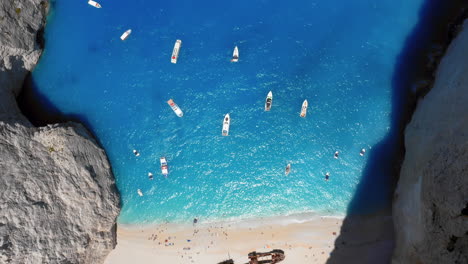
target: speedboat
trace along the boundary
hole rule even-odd
[[[167,102],[172,109],[176,114],[178,117],[182,117],[183,116],[183,112],[182,111],[175,102],[171,99],[167,101]]]
[[[265,107],[265,111],[270,111],[272,104],[272,98],[273,100],[272,92],[270,91],[267,96],[266,98]]]
[[[143,196],[143,194],[141,190],[139,189],[138,188],[137,192],[139,196]]]
[[[285,171],[285,174],[286,176],[290,173],[291,169],[291,164],[287,164]]]
[[[167,162],[165,157],[161,157],[160,160],[161,167],[161,171],[164,176],[167,176],[168,174],[168,167]]]
[[[236,45],[233,52],[233,58],[232,56],[231,62],[238,62],[239,58],[239,53],[238,48]]]
[[[330,176],[330,174],[328,171],[325,175],[325,180],[328,181]]]
[[[140,153],[136,150],[134,149],[133,151],[134,155],[138,157],[139,155],[140,157]]]
[[[91,0],[89,0],[88,3],[90,5],[96,8],[101,8],[101,5],[95,1]]]
[[[223,121],[222,135],[224,136],[228,136],[229,132],[230,124],[230,118],[229,114],[226,114]]]
[[[177,63],[177,61],[179,54],[180,49],[182,42],[181,40],[176,40],[173,50],[171,58],[171,62],[175,64]]]
[[[334,158],[337,159],[338,159],[339,155],[339,151],[336,151],[334,154]]]
[[[133,30],[129,29],[123,33],[120,38],[121,38],[122,41],[126,40],[131,33],[132,31]]]
[[[360,155],[360,156],[364,156],[364,155],[366,151],[364,148],[362,150],[361,148]]]
[[[305,99],[302,105],[300,116],[301,117],[305,117],[307,113],[307,109],[308,105],[307,99],[306,101]]]

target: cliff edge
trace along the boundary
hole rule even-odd
[[[460,33],[451,43],[437,70],[434,85],[430,92],[420,100],[411,121],[405,131],[405,144],[406,152],[395,196],[393,210],[396,239],[396,246],[392,260],[393,264],[416,263],[468,263],[468,51],[468,20],[466,20]]]
[[[19,111],[16,100],[26,75],[34,68],[42,52],[42,33],[48,8],[48,1],[32,0],[18,0],[16,1],[0,1],[0,242],[0,263],[102,263],[107,255],[116,246],[116,221],[119,211],[119,197],[110,166],[105,153],[82,125],[74,123],[59,124],[36,128]]]

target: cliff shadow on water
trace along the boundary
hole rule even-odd
[[[38,127],[53,124],[71,122],[69,121],[80,123],[86,127],[88,131],[93,137],[101,148],[103,148],[99,140],[95,135],[92,127],[86,116],[75,114],[65,114],[58,109],[47,97],[40,92],[37,85],[34,80],[33,76],[30,72],[26,77],[20,94],[17,98],[18,105],[21,111],[33,125]]]
[[[405,127],[409,122],[416,106],[418,97],[424,95],[431,87],[438,63],[454,34],[455,26],[450,26],[468,5],[464,0],[451,1],[439,0],[427,0],[420,9],[417,23],[405,40],[403,47],[396,60],[392,78],[392,108],[390,129],[386,137],[368,151],[369,158],[356,192],[348,208],[347,215],[343,222],[340,234],[335,241],[335,247],[326,263],[390,263],[394,245],[394,240],[392,214],[392,198],[398,178],[405,151],[404,146],[404,133]]]

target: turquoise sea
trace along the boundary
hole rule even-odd
[[[45,32],[46,49],[32,76],[39,93],[64,114],[76,116],[88,125],[108,154],[122,199],[122,211],[118,222],[126,224],[149,223],[166,221],[189,222],[196,216],[204,221],[312,212],[322,215],[344,215],[373,153],[373,147],[385,137],[390,129],[392,105],[392,76],[398,55],[406,38],[416,24],[423,0],[376,0],[202,1],[100,0],[101,10],[88,5],[86,0],[75,1],[58,0],[51,2],[52,9]],[[182,41],[178,64],[169,63],[176,38]],[[230,136],[221,136],[222,120],[227,112],[231,117]],[[159,160],[164,155],[170,164],[168,178],[161,176]],[[184,112],[182,119],[176,116],[166,102],[172,98]],[[264,112],[264,100],[269,91],[273,91],[273,106],[270,112]],[[376,184],[375,201],[384,200],[379,194],[387,192],[388,186]],[[309,101],[307,118],[298,117],[304,99]],[[238,63],[229,62],[235,45],[239,47],[240,58]],[[127,41],[121,41],[119,37],[127,28],[133,31]],[[288,162],[292,165],[291,173],[285,177],[284,170]],[[363,147],[368,151],[363,157],[358,154]],[[386,175],[375,175],[376,183]],[[155,174],[153,181],[148,178],[148,172]],[[132,152],[133,148],[140,152],[137,158]],[[335,150],[340,152],[339,159],[334,158]],[[324,181],[327,171],[330,175],[330,181]],[[139,197],[138,188],[144,195]]]

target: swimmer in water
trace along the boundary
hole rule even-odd
[[[150,171],[148,174],[149,179],[152,180],[153,180],[153,175]]]
[[[137,150],[133,150],[134,155],[138,157],[140,154]]]
[[[360,156],[364,156],[364,155],[366,151],[364,148],[362,150],[361,148]]]
[[[334,158],[337,159],[338,159],[339,153],[337,150],[334,155]]]
[[[328,171],[325,176],[325,180],[328,181],[329,179],[330,174]]]

